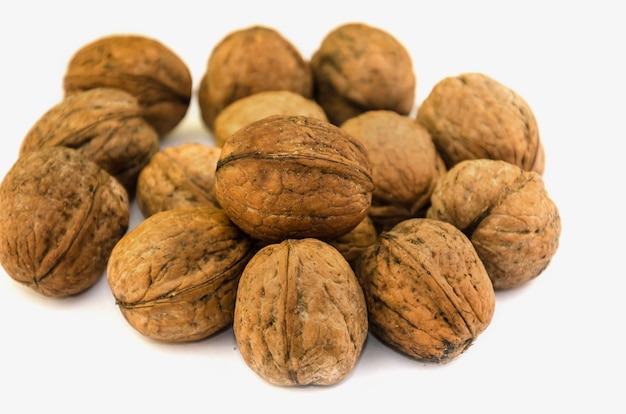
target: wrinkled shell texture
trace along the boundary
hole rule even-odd
[[[191,74],[184,61],[169,48],[158,40],[138,35],[112,35],[97,39],[77,50],[68,63],[63,82],[64,91],[66,95],[98,87],[110,87],[124,90],[136,96],[146,119],[155,129],[160,136],[167,134],[184,118],[190,104],[192,89],[192,81]]]
[[[437,83],[418,109],[417,120],[427,128],[448,168],[463,160],[483,158],[506,161],[529,171],[535,171],[542,175],[545,165],[545,156],[539,133],[537,122],[533,113],[527,102],[517,93],[499,82],[481,73],[465,73],[460,75],[445,78]]]
[[[371,110],[348,120],[341,125],[342,129],[354,137],[361,140],[368,151],[375,189],[373,193],[370,215],[380,231],[389,229],[402,220],[419,216],[423,216],[436,182],[446,171],[443,161],[439,155],[427,130],[410,117],[386,110]]]
[[[107,279],[112,293],[121,312],[131,326],[146,337],[163,342],[185,342],[205,338],[232,323],[237,285],[240,275],[252,252],[250,239],[236,228],[221,210],[213,207],[203,206],[163,211],[153,215],[143,221],[120,240],[112,251],[107,268]]]
[[[249,262],[241,277],[237,296],[233,326],[237,344],[246,363],[261,377],[270,383],[287,386],[304,385],[330,385],[340,382],[351,372],[360,355],[367,336],[368,328],[366,306],[362,290],[350,266],[335,248],[317,239],[298,239],[268,245],[260,250]]]
[[[549,196],[539,173],[527,171],[504,161],[484,160],[467,160],[456,165],[440,180],[431,198],[431,206],[427,213],[427,217],[449,222],[467,234],[484,264],[496,289],[503,289],[517,287],[533,279],[543,272],[558,249],[561,227],[561,220],[557,206]]]
[[[47,147],[26,154],[18,159],[6,175],[0,186],[0,262],[7,273],[15,280],[46,296],[63,297],[81,293],[96,283],[104,272],[109,255],[114,246],[127,230],[129,222],[129,202],[127,193],[121,184],[96,164],[88,160],[76,151],[65,147]]]
[[[342,236],[328,240],[324,240],[327,242],[338,250],[350,264],[354,263],[368,247],[376,243],[378,236],[378,232],[370,216],[368,214],[352,231]]]
[[[303,238],[307,237],[328,238],[340,237],[355,228],[366,216],[370,207],[373,188],[367,151],[361,143],[334,125],[318,119],[300,116],[276,115],[255,122],[233,134],[223,147],[217,166],[215,178],[215,194],[220,205],[237,225],[254,238],[270,242],[277,242],[289,238]]]
[[[327,35],[313,55],[311,61],[315,86],[315,99],[324,109],[330,121],[338,126],[348,119],[368,110],[385,109],[408,115],[413,108],[417,84],[411,57],[403,44],[386,31],[360,23],[350,23],[337,27]]]
[[[391,230],[381,234],[380,241],[365,252],[354,269],[364,291],[368,310],[370,331],[389,346],[415,359],[429,362],[444,363],[463,353],[490,324],[495,310],[495,293],[488,275],[470,241],[457,229],[448,223],[424,218],[404,220]]]
[[[48,110],[31,128],[23,139],[20,150],[20,155],[45,147],[54,146],[66,146],[78,150],[82,155],[96,163],[121,182],[129,193],[133,195],[138,175],[141,170],[159,149],[159,137],[155,130],[143,119],[141,109],[135,97],[122,90],[110,88],[95,88],[66,97],[59,103]]]
[[[260,92],[238,99],[223,109],[216,117],[214,127],[214,134],[216,145],[221,147],[226,140],[235,132],[253,122],[271,115],[299,115],[317,118],[326,121],[328,120],[324,111],[315,101],[292,91],[282,90]]]
[[[217,147],[200,143],[190,142],[164,148],[155,154],[141,172],[137,181],[137,191],[136,198],[138,206],[144,217],[148,217],[158,212],[175,208],[205,205],[219,207],[214,192],[214,185],[215,171],[221,150]]]
[[[313,90],[312,72],[309,64],[293,44],[275,29],[261,26],[251,26],[230,33],[218,43],[210,53],[205,72],[201,79],[198,92],[198,100],[202,118],[208,129],[213,130],[216,116],[229,104],[239,99],[259,92],[271,90],[288,90],[299,94],[307,98],[312,98]]]

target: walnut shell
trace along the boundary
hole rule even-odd
[[[251,123],[271,115],[302,115],[328,121],[324,110],[313,100],[291,91],[283,90],[259,92],[239,99],[226,106],[215,118],[213,135],[217,146],[221,147],[224,143],[234,132]]]
[[[162,211],[147,218],[123,237],[116,245],[111,254],[107,268],[107,280],[120,311],[131,326],[146,337],[162,342],[186,342],[204,338],[228,326],[232,323],[237,286],[241,273],[253,250],[251,239],[234,226],[222,210],[208,206],[198,206]]]
[[[0,184],[0,263],[11,278],[46,296],[63,297],[81,293],[96,283],[104,272],[109,255],[115,244],[126,232],[129,222],[129,201],[127,193],[121,184],[95,163],[89,160],[75,150],[65,147],[58,146],[45,148],[25,154],[16,161]]]
[[[349,119],[341,125],[342,129],[361,141],[368,151],[374,185],[375,189],[372,196],[372,205],[369,213],[378,231],[388,230],[403,220],[424,215],[436,182],[446,171],[443,161],[437,151],[428,131],[411,117],[387,110],[371,110]]]
[[[355,272],[362,286],[368,309],[370,331],[387,345],[417,360],[439,363],[447,362],[464,352],[490,324],[495,310],[495,292],[485,268],[471,243],[463,233],[449,223],[425,218],[415,218],[403,221],[390,230],[381,233],[378,243],[367,249],[356,264]]]
[[[166,147],[155,154],[141,172],[138,177],[136,198],[138,206],[144,217],[148,217],[158,212],[176,208],[205,205],[219,207],[214,192],[214,183],[215,171],[221,150],[217,147],[200,143],[189,142],[174,146]]]
[[[63,87],[66,95],[99,87],[111,87],[124,90],[137,97],[145,118],[155,129],[161,137],[173,129],[184,117],[190,104],[192,89],[192,80],[190,71],[181,58],[165,45],[156,39],[138,35],[119,34],[101,37],[85,45],[75,52],[69,61],[63,81]]]
[[[110,88],[96,88],[76,93],[67,97],[51,108],[39,118],[23,138],[20,149],[20,155],[48,146],[65,146],[76,149],[87,158],[95,162],[121,182],[130,195],[134,194],[137,178],[141,170],[159,149],[159,136],[142,116],[142,111],[135,97],[122,90]]]
[[[339,382],[351,372],[360,355],[367,336],[368,326],[364,296],[358,281],[349,265],[340,253],[331,246],[317,239],[293,239],[265,246],[251,259],[242,274],[237,294],[233,327],[237,345],[246,364],[261,377],[272,384],[287,386],[302,385],[331,385]]]
[[[216,168],[214,192],[219,203],[236,225],[253,237],[268,242],[277,242],[284,239],[313,237],[324,238],[339,237],[349,232],[361,222],[367,214],[370,206],[373,187],[367,151],[361,143],[334,125],[319,119],[301,116],[274,115],[255,122],[239,130],[228,139],[224,145]]]
[[[536,119],[529,105],[519,94],[495,80],[481,73],[465,73],[454,77],[446,77],[437,83],[422,103],[417,112],[416,120],[427,128],[448,168],[463,160],[483,158],[506,161],[526,170],[544,173],[545,156]]]
[[[417,83],[411,57],[403,44],[390,34],[382,29],[361,23],[349,23],[339,26],[326,35],[318,49],[314,53],[311,60],[315,89],[314,98],[324,109],[330,121],[339,126],[346,120],[368,110],[385,109],[408,115],[413,108]]]
[[[550,199],[541,176],[537,172],[527,171],[505,161],[484,159],[480,160],[466,160],[455,165],[438,183],[431,198],[431,206],[427,213],[427,217],[448,222],[460,229],[469,237],[485,266],[496,289],[505,289],[517,287],[537,277],[548,265],[558,247],[561,230],[561,220],[556,204]]]
[[[216,116],[228,105],[239,99],[259,92],[271,90],[288,90],[299,94],[307,98],[312,98],[313,90],[312,74],[309,62],[305,60],[295,46],[278,31],[273,28],[255,25],[231,32],[220,41],[210,53],[205,71],[201,79],[198,92],[198,101],[202,120],[212,132]]]
[[[337,249],[352,266],[353,264],[368,247],[376,243],[378,236],[378,232],[371,217],[368,214],[355,228],[345,235],[324,241]]]

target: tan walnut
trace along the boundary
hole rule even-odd
[[[427,213],[427,217],[448,222],[460,229],[469,237],[485,266],[496,289],[504,289],[517,287],[537,277],[548,265],[557,250],[561,231],[561,220],[557,206],[550,197],[540,175],[501,160],[478,159],[464,161],[457,164],[439,181],[431,198],[431,206]]]
[[[331,246],[317,239],[289,239],[277,244],[266,245],[251,259],[242,274],[237,294],[233,326],[236,340],[242,356],[247,365],[263,379],[273,384],[286,386],[305,385],[330,385],[340,382],[352,371],[361,353],[368,331],[367,313],[363,293],[358,281],[348,263],[338,251]]]
[[[229,138],[222,148],[216,170],[214,191],[219,204],[238,227],[255,238],[274,243],[289,238],[315,237],[328,239],[342,236],[356,227],[368,215],[373,188],[367,151],[360,141],[328,122],[304,116],[276,115],[261,119],[239,130]]]
[[[519,94],[492,78],[482,73],[464,73],[457,76],[446,77],[437,83],[419,107],[416,118],[418,122],[427,128],[448,168],[463,160],[483,158],[506,161],[526,170],[544,173],[545,156],[539,133],[537,121],[530,106]]]
[[[407,116],[413,108],[417,83],[411,56],[402,43],[389,33],[379,28],[361,23],[347,23],[337,27],[327,34],[311,58],[315,89],[314,98],[324,109],[330,121],[337,125],[367,110],[382,109],[392,110]]]
[[[271,90],[288,90],[299,94],[307,98],[312,98],[313,88],[312,74],[309,62],[305,60],[297,48],[275,28],[255,25],[231,32],[217,43],[210,53],[204,73],[200,81],[198,92],[198,101],[202,119],[209,130],[213,130],[216,116],[229,104],[239,99],[259,92]]]
[[[52,297],[65,297],[83,292],[96,283],[104,272],[109,255],[114,246],[127,230],[129,223],[129,199],[124,187],[107,172],[75,150],[61,146],[43,148],[26,154],[19,158],[7,173],[0,185],[0,262],[10,277],[44,295]]]
[[[232,324],[237,285],[242,271],[253,251],[251,239],[234,226],[221,209],[208,206],[198,206],[162,211],[147,218],[125,235],[114,247],[107,268],[107,281],[121,313],[131,326],[146,337],[162,342],[184,342],[202,339]]]
[[[21,141],[20,155],[48,146],[65,146],[76,149],[87,158],[95,162],[121,182],[130,195],[134,194],[137,178],[142,169],[159,149],[159,137],[155,130],[142,116],[142,111],[135,97],[123,90],[110,88],[93,88],[67,97],[51,108],[38,119]]]
[[[184,118],[190,104],[192,88],[191,73],[183,60],[171,49],[156,39],[140,35],[115,34],[102,37],[86,44],[76,51],[69,61],[63,81],[63,87],[66,95],[98,87],[110,87],[124,90],[137,97],[145,118],[155,129],[160,136],[167,134]]]
[[[416,217],[423,217],[430,202],[430,197],[436,182],[447,171],[444,163],[436,149],[428,131],[411,117],[387,110],[370,110],[347,120],[341,125],[342,129],[354,137],[361,140],[368,151],[375,189],[372,196],[372,205],[369,213],[378,231],[388,230],[404,219]]]
[[[205,205],[219,207],[214,192],[214,182],[216,165],[221,151],[218,147],[195,142],[188,142],[177,145],[166,147],[156,153],[142,170],[138,177],[136,198],[138,206],[144,217],[148,217],[158,212],[175,208]]]
[[[490,324],[495,310],[495,292],[485,268],[469,240],[460,230],[446,222],[424,218],[413,218],[401,222],[390,230],[382,233],[378,243],[366,250],[357,263],[355,272],[363,289],[368,309],[370,331],[387,345],[415,359],[428,362],[446,363],[467,350]]]

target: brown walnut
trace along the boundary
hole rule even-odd
[[[373,188],[367,151],[360,141],[328,122],[304,116],[276,115],[261,119],[239,130],[229,138],[223,146],[216,170],[214,191],[218,202],[235,224],[253,237],[268,242],[276,242],[284,239],[309,237],[328,238],[340,237],[355,228],[366,216],[370,207]]]
[[[259,92],[271,90],[288,90],[299,94],[307,98],[312,98],[313,88],[312,74],[309,62],[305,60],[295,46],[278,31],[270,27],[258,26],[251,26],[231,32],[220,41],[210,53],[205,71],[200,81],[198,99],[202,119],[209,130],[213,130],[216,116],[229,104],[239,99]]]
[[[313,100],[291,91],[282,90],[260,92],[238,99],[227,106],[219,113],[215,119],[213,134],[215,138],[217,146],[221,147],[224,143],[234,132],[251,123],[271,115],[300,115],[312,117],[327,121],[326,115],[323,109]]]
[[[378,236],[378,232],[370,216],[368,214],[355,228],[348,233],[342,236],[323,241],[325,241],[337,249],[352,266],[364,251],[370,246],[376,243]]]
[[[161,211],[183,207],[205,205],[219,207],[214,192],[214,183],[215,171],[221,148],[200,143],[189,142],[174,146],[166,147],[155,154],[141,172],[138,177],[136,198],[138,206],[145,218]]]
[[[378,231],[388,230],[401,221],[410,218],[424,216],[436,181],[445,173],[446,169],[428,131],[411,117],[387,110],[371,110],[349,119],[341,125],[342,129],[361,141],[368,151],[375,189],[372,196],[372,205],[369,213]]]
[[[526,170],[542,174],[544,170],[545,157],[536,119],[529,105],[519,94],[497,81],[481,73],[465,73],[457,76],[447,77],[437,83],[418,109],[416,120],[427,128],[448,168],[463,160],[483,158],[506,161]]]
[[[448,222],[460,229],[469,237],[485,266],[496,289],[504,289],[517,287],[537,277],[547,267],[558,247],[561,230],[561,221],[557,206],[548,194],[541,176],[537,172],[526,171],[517,166],[501,160],[465,160],[457,164],[439,181],[431,198],[431,206],[427,213],[427,217]]]
[[[144,36],[119,34],[101,37],[85,45],[75,52],[69,61],[63,81],[65,94],[69,95],[82,91],[99,87],[110,87],[124,90],[137,97],[145,118],[155,129],[161,137],[173,129],[184,117],[190,104],[192,88],[191,74],[187,66],[177,54],[158,40]]]
[[[76,149],[87,158],[95,162],[121,182],[130,195],[134,194],[137,178],[141,170],[159,149],[159,136],[142,116],[142,111],[135,97],[122,90],[110,88],[96,88],[74,94],[65,98],[41,116],[26,134],[21,144],[20,155],[48,146],[65,146]]]
[[[25,154],[16,161],[0,184],[0,262],[10,277],[44,295],[52,297],[63,297],[81,293],[96,283],[104,272],[109,255],[115,244],[125,233],[129,224],[129,199],[124,187],[107,172],[75,150],[59,146],[44,148]]]
[[[368,310],[370,331],[389,346],[415,359],[429,362],[442,363],[449,361],[464,352],[490,324],[495,310],[495,293],[487,272],[471,243],[463,233],[449,223],[425,218],[416,218],[403,221],[390,230],[382,233],[378,243],[367,249],[356,264],[355,272],[363,288]]]
[[[237,285],[241,273],[253,250],[251,239],[234,226],[221,209],[208,206],[198,206],[162,211],[147,218],[123,237],[116,245],[111,254],[107,269],[107,279],[112,293],[123,316],[134,329],[148,338],[165,342],[184,342],[202,339],[232,324]]]
[[[413,108],[417,83],[411,57],[403,44],[390,34],[384,30],[361,23],[349,23],[339,26],[326,35],[319,47],[312,56],[311,63],[314,80],[314,98],[324,109],[330,121],[339,126],[346,120],[368,110],[385,109],[408,115]]]
[[[292,239],[265,246],[251,259],[242,274],[237,294],[233,327],[236,340],[243,358],[249,367],[265,380],[274,384],[287,386],[302,385],[331,385],[339,382],[351,372],[360,355],[367,336],[368,326],[364,296],[358,281],[348,263],[338,251],[331,246],[317,239]]]

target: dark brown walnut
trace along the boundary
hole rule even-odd
[[[387,110],[372,110],[347,120],[341,125],[342,129],[361,141],[368,151],[375,189],[372,196],[372,205],[369,213],[378,231],[388,230],[404,219],[416,217],[423,217],[436,181],[445,173],[446,169],[428,131],[411,117]]]
[[[189,142],[174,146],[166,147],[155,154],[141,172],[137,181],[137,191],[136,198],[138,206],[144,217],[148,217],[158,212],[175,208],[205,205],[219,207],[214,192],[214,185],[215,171],[221,150],[217,147],[194,142]]]
[[[364,251],[370,246],[377,242],[378,234],[377,230],[370,216],[368,214],[352,231],[342,236],[325,241],[337,249],[351,265],[356,262],[362,253]]]
[[[324,109],[330,121],[337,125],[368,110],[385,109],[408,115],[413,108],[417,83],[411,57],[402,43],[389,33],[379,28],[361,23],[348,23],[339,26],[326,35],[319,47],[312,56],[311,63],[314,79],[314,98]]]
[[[162,211],[147,218],[123,237],[113,249],[107,268],[107,279],[112,293],[123,316],[134,329],[146,337],[163,342],[187,342],[205,338],[232,324],[237,286],[242,271],[253,252],[251,239],[235,227],[220,209],[208,206],[198,206]]]
[[[142,111],[135,97],[122,90],[110,88],[96,88],[70,95],[51,108],[39,118],[27,133],[21,144],[20,155],[45,147],[54,146],[64,146],[76,149],[87,158],[95,162],[121,182],[130,195],[134,194],[137,178],[141,170],[159,149],[159,136],[142,116]]]
[[[274,115],[255,122],[239,130],[228,139],[222,148],[215,175],[215,194],[219,204],[239,227],[254,238],[269,242],[277,242],[284,239],[313,237],[322,238],[340,237],[352,230],[364,219],[369,210],[373,188],[367,151],[360,141],[328,122],[304,116]]]
[[[490,324],[495,310],[495,292],[485,268],[471,243],[463,233],[449,223],[425,218],[413,218],[401,222],[392,229],[381,233],[379,242],[366,250],[356,264],[355,272],[363,289],[368,309],[370,331],[385,344],[415,359],[428,362],[445,363],[459,356],[471,346]]]
[[[78,92],[99,87],[110,87],[124,90],[137,97],[145,118],[155,129],[160,136],[167,134],[184,118],[190,104],[192,89],[191,73],[185,63],[176,53],[157,39],[139,35],[118,34],[105,36],[86,44],[76,51],[69,61],[63,81],[63,87],[66,95],[71,95]]]
[[[326,115],[323,109],[313,100],[291,91],[283,90],[259,92],[239,99],[226,106],[215,118],[213,135],[216,141],[216,145],[220,147],[234,132],[251,123],[271,115],[299,115],[312,117],[327,121]]]
[[[220,40],[210,53],[205,71],[200,81],[198,93],[198,101],[202,120],[212,132],[216,116],[229,104],[239,99],[259,92],[273,90],[285,90],[297,93],[307,98],[312,98],[313,88],[312,72],[309,64],[293,44],[278,31],[273,28],[255,25],[234,31]]]
[[[517,287],[539,276],[548,265],[557,250],[561,231],[561,220],[556,204],[549,196],[541,177],[537,172],[527,171],[504,161],[483,159],[463,161],[457,164],[440,180],[433,193],[431,206],[427,213],[427,217],[449,222],[461,230],[469,237],[485,266],[496,289],[505,289]]]
[[[465,73],[457,76],[446,77],[437,83],[418,109],[416,120],[427,128],[448,168],[463,160],[474,159],[490,159],[506,161],[526,170],[544,173],[545,156],[535,116],[529,105],[519,94],[497,81],[481,73]]]
[[[6,175],[0,185],[0,263],[11,278],[46,296],[53,297],[65,297],[83,292],[96,283],[104,272],[109,255],[115,244],[126,232],[129,222],[129,201],[127,193],[121,184],[95,163],[89,160],[76,151],[66,147],[47,147],[26,154],[19,158]]]
[[[241,277],[237,295],[233,327],[237,345],[246,364],[263,379],[272,384],[283,386],[314,385],[332,385],[340,382],[351,372],[359,358],[368,333],[367,311],[362,290],[350,266],[340,253],[331,246],[317,239],[293,239],[265,246],[250,260]]]

